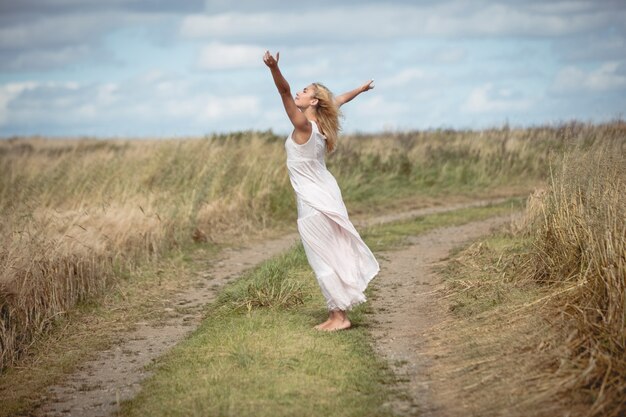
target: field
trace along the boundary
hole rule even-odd
[[[278,236],[294,228],[295,203],[284,165],[283,139],[270,132],[243,132],[235,134],[177,140],[11,139],[0,142],[0,231],[6,242],[0,249],[0,367],[5,374],[27,363],[45,338],[59,331],[58,324],[79,307],[86,304],[100,305],[104,297],[128,286],[147,268],[162,269],[174,259],[199,250],[218,251],[238,244]],[[338,151],[330,156],[327,164],[339,182],[350,213],[357,218],[449,201],[488,197],[527,196],[537,189],[543,189],[530,201],[523,224],[506,238],[512,241],[503,254],[498,252],[498,268],[511,268],[519,278],[513,285],[535,285],[543,291],[540,299],[525,302],[548,316],[562,316],[550,347],[565,339],[568,347],[562,353],[561,366],[544,368],[560,380],[543,391],[543,395],[587,392],[586,398],[579,398],[583,408],[598,415],[620,412],[619,398],[624,394],[624,308],[625,244],[624,201],[626,126],[621,121],[604,125],[566,124],[558,126],[521,129],[504,128],[481,131],[431,131],[342,137]],[[461,285],[463,297],[486,285],[477,280]],[[344,343],[366,343],[368,335],[361,331],[350,336]],[[468,275],[476,265],[466,265],[461,255],[455,270]],[[450,295],[459,289],[451,269]],[[254,313],[278,326],[280,321],[261,312]],[[495,255],[482,255],[487,270]],[[215,323],[205,323],[212,332],[224,331]],[[384,236],[403,235],[406,225]],[[233,358],[248,361],[250,351]],[[302,274],[301,262],[294,267]],[[256,304],[245,304],[254,312]]]

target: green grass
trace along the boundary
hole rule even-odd
[[[285,254],[269,261],[226,288],[214,305],[210,306],[203,324],[197,331],[168,354],[156,368],[157,374],[147,382],[139,396],[123,405],[122,415],[214,416],[317,416],[324,415],[347,416],[379,416],[390,415],[382,408],[393,378],[381,361],[376,358],[369,344],[365,314],[368,306],[357,307],[351,316],[354,327],[350,332],[331,334],[317,332],[311,328],[325,319],[324,302],[300,245]]]
[[[200,328],[153,366],[154,376],[145,382],[142,390],[136,398],[122,404],[122,416],[166,415],[171,416],[380,416],[392,415],[385,405],[394,395],[401,395],[394,386],[394,378],[387,366],[373,352],[369,333],[368,304],[361,305],[351,312],[352,330],[334,333],[317,332],[311,328],[326,318],[325,304],[300,244],[288,252],[265,263],[225,288],[216,302],[208,308],[206,318]],[[519,202],[508,203],[439,214],[372,228],[363,233],[365,239],[379,251],[397,248],[410,236],[440,227],[460,224],[510,212],[519,208]]]

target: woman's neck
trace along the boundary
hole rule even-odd
[[[317,115],[316,111],[314,107],[307,107],[303,112],[306,118],[311,121],[317,122]]]

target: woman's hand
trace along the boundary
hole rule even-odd
[[[370,80],[364,84],[360,87],[361,92],[365,92],[370,90],[374,88],[375,86],[373,85],[374,81],[375,80]]]
[[[270,68],[274,68],[278,66],[279,56],[279,52],[276,53],[276,58],[275,58],[271,55],[269,51],[266,51],[263,58],[264,63]]]

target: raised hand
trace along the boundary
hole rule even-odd
[[[270,68],[272,68],[277,67],[279,59],[279,52],[276,53],[276,58],[273,57],[269,51],[266,51],[263,58],[264,63]]]
[[[374,80],[369,80],[360,87],[360,90],[363,92],[369,91],[375,87],[373,84],[374,82]]]

